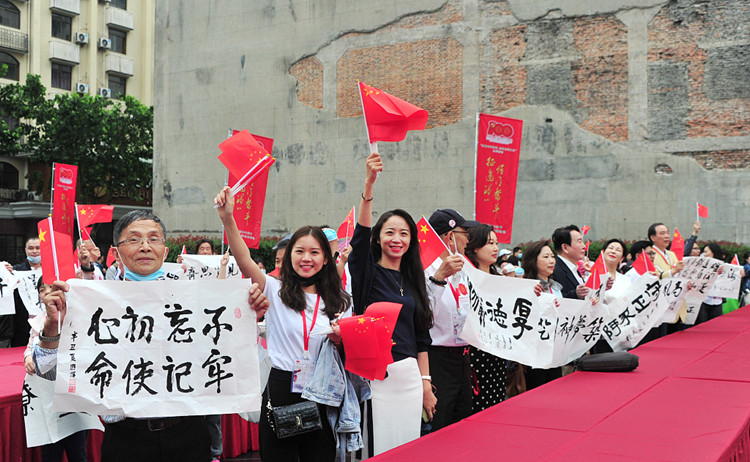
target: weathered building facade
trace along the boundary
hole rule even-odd
[[[218,232],[220,223],[210,203],[227,175],[215,156],[228,128],[243,129],[275,139],[273,155],[278,159],[270,175],[263,226],[264,234],[283,234],[304,224],[338,224],[359,199],[368,149],[356,83],[359,79],[429,110],[428,130],[410,133],[402,143],[379,143],[386,167],[375,188],[375,213],[401,206],[417,216],[445,206],[472,214],[475,120],[478,111],[525,120],[515,213],[514,243],[549,236],[555,227],[572,223],[592,225],[591,238],[643,238],[650,223],[660,220],[689,234],[697,200],[711,209],[700,238],[750,242],[748,171],[750,156],[750,7],[746,0],[626,0],[598,2],[505,0],[310,1],[167,0],[156,3],[154,209],[177,232]]]

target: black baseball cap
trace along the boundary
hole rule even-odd
[[[444,234],[458,227],[471,228],[478,226],[480,223],[474,220],[467,220],[456,211],[451,209],[440,209],[433,212],[428,221],[438,235]]]

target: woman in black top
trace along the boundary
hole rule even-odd
[[[359,210],[358,221],[351,243],[352,249],[349,258],[355,314],[362,314],[367,306],[375,302],[385,301],[403,304],[392,337],[394,344],[392,351],[394,363],[388,366],[386,379],[372,381],[372,428],[369,455],[376,455],[420,437],[420,418],[423,406],[430,419],[434,411],[436,400],[431,387],[427,349],[431,341],[429,333],[432,319],[419,252],[416,224],[407,212],[397,209],[384,213],[371,231],[373,188],[378,172],[382,171],[382,162],[378,153],[372,153],[367,160],[367,174]]]

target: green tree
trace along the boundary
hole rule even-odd
[[[153,130],[153,108],[145,106],[133,97],[125,96],[121,101],[74,93],[57,94],[52,100],[45,99],[46,91],[38,76],[28,75],[26,85],[15,84],[0,88],[0,110],[11,117],[25,122],[15,129],[0,125],[0,140],[4,141],[2,155],[16,155],[21,152],[32,152],[31,160],[44,163],[60,162],[78,166],[78,199],[83,202],[109,202],[114,194],[123,195],[140,201],[142,191],[152,186]],[[47,187],[43,178],[30,176],[30,185],[40,192]],[[26,145],[19,145],[20,136],[25,136]]]

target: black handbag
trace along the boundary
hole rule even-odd
[[[266,405],[268,412],[268,417],[269,423],[277,438],[282,439],[295,436],[322,429],[322,425],[319,410],[317,403],[305,400],[301,402],[288,405],[272,407],[269,388],[269,397]]]
[[[611,352],[607,353],[587,355],[575,360],[574,364],[577,370],[582,371],[607,372],[626,372],[631,371],[637,368],[639,364],[639,357],[633,354],[626,352]]]

